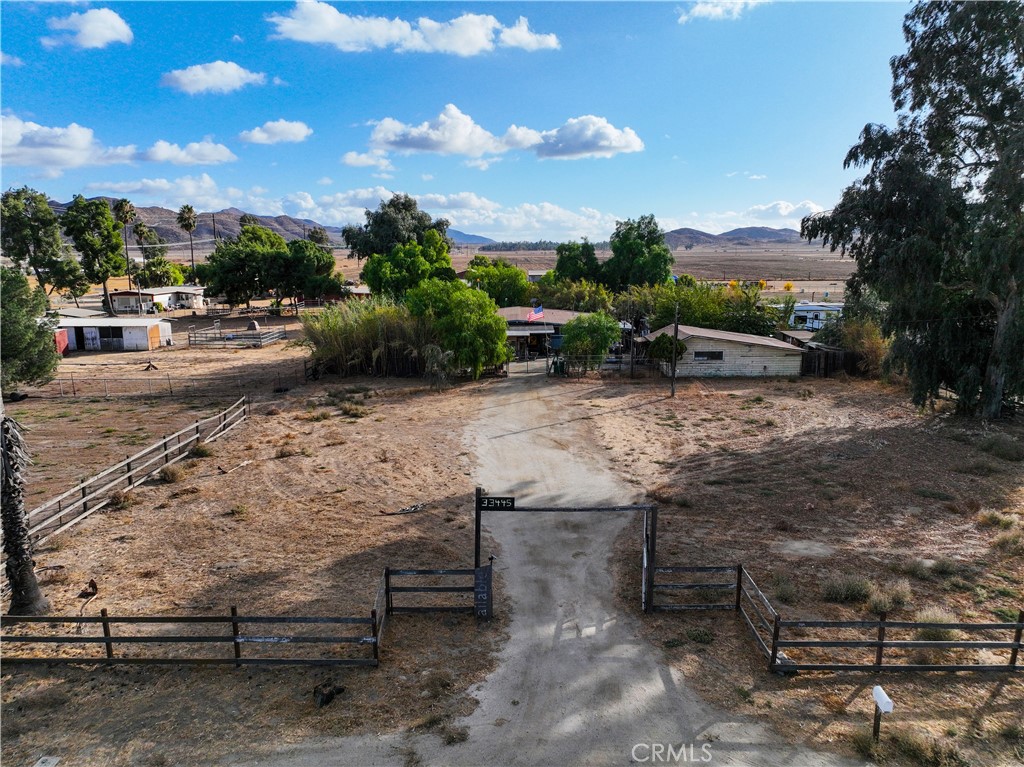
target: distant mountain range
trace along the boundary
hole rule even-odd
[[[767,227],[742,227],[716,235],[690,228],[681,228],[665,233],[665,242],[672,250],[700,246],[747,246],[761,244],[798,244],[804,241],[796,230],[786,228],[778,229]],[[201,212],[197,214],[197,227],[193,235],[194,240],[213,240],[216,225],[216,236],[221,239],[237,237],[241,229],[239,220],[246,212],[234,207],[215,212]],[[168,243],[188,242],[188,235],[176,225],[176,211],[160,207],[138,207],[136,210],[140,220],[152,228]],[[256,216],[260,223],[288,240],[303,238],[310,229],[322,225],[313,220],[282,216]],[[449,228],[448,235],[457,245],[482,245],[496,243],[492,239]],[[340,227],[324,226],[330,237],[339,246],[343,245]],[[57,213],[64,211],[69,203],[49,202]],[[115,198],[101,197],[113,205]]]
[[[220,239],[237,237],[241,228],[239,221],[246,212],[234,207],[215,212],[197,212],[197,227],[193,234],[194,241],[212,240],[215,234]],[[188,234],[177,226],[177,212],[163,207],[136,207],[138,219],[154,230],[167,243],[188,243]],[[282,215],[278,216],[256,216],[261,225],[279,234],[287,241],[304,238],[310,229],[322,225],[313,220]],[[447,234],[457,244],[477,245],[494,242],[487,238],[450,229]],[[333,242],[342,247],[341,227],[323,226]],[[59,214],[71,203],[50,202],[51,207]],[[100,197],[112,205],[116,202],[116,198]]]
[[[682,228],[665,233],[665,243],[672,249],[678,249],[699,246],[717,245],[715,244],[738,246],[761,244],[798,244],[804,241],[797,230],[786,228],[778,229],[767,227],[742,227],[716,235],[690,228]]]

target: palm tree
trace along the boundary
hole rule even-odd
[[[193,233],[197,226],[197,216],[194,209],[191,205],[185,204],[181,206],[177,216],[177,223],[180,228],[188,233],[190,242],[190,246],[192,277],[193,284],[197,283],[195,272],[195,266],[193,242]]]
[[[134,222],[138,217],[135,207],[128,199],[121,198],[113,205],[113,213],[115,218],[123,227],[123,235],[125,251],[126,267],[126,271],[128,279],[128,289],[130,290],[132,286],[132,282],[128,249],[128,242],[127,229],[128,225]]]
[[[6,557],[6,575],[11,588],[11,601],[8,612],[13,615],[42,615],[49,610],[50,604],[40,589],[36,577],[24,501],[24,474],[29,460],[27,451],[18,422],[7,416],[0,400],[0,457],[2,464],[0,475],[0,518],[3,534],[3,552]]]

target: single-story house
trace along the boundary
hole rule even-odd
[[[796,328],[814,331],[821,329],[828,319],[839,316],[843,312],[844,303],[812,302],[804,300],[795,305],[793,313],[789,319],[789,325]]]
[[[679,325],[677,337],[686,345],[686,351],[677,359],[676,370],[677,377],[719,377],[800,376],[803,351],[799,348],[778,339],[762,336]],[[673,326],[669,325],[645,336],[644,341],[652,341],[660,335],[672,333]],[[662,364],[663,375],[671,376],[671,363],[666,362]]]
[[[172,344],[172,326],[164,320],[142,316],[123,317],[75,318],[59,318],[58,327],[67,330],[68,351],[128,351],[151,350]]]
[[[205,288],[201,286],[169,286],[137,290],[127,290],[111,291],[110,296],[115,312],[128,312],[139,313],[140,295],[143,313],[148,313],[158,303],[162,305],[165,310],[181,308],[186,309],[195,309],[203,307],[203,299]]]
[[[497,313],[507,321],[507,338],[515,350],[517,357],[545,355],[549,349],[557,349],[561,336],[562,327],[571,320],[584,315],[586,313],[556,309],[544,309],[544,317],[531,321],[527,318],[532,311],[533,307],[516,306],[499,308]]]
[[[542,280],[549,270],[527,270],[527,276],[528,282],[533,283],[537,283]]]

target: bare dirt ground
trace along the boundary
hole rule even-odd
[[[369,615],[383,567],[463,567],[472,565],[472,490],[469,458],[452,426],[485,383],[466,386],[454,396],[436,395],[415,382],[346,381],[259,395],[252,416],[227,439],[214,443],[212,456],[185,463],[185,476],[171,484],[154,482],[134,490],[128,508],[98,513],[36,552],[39,565],[64,565],[42,579],[56,614],[77,615],[83,601],[76,595],[93,578],[100,589],[87,612],[107,608],[111,614],[223,614],[234,604],[242,615]],[[68,667],[28,669],[4,665],[2,751],[4,764],[31,764],[44,755],[60,756],[66,765],[216,764],[243,747],[250,763],[260,754],[312,736],[416,728],[455,739],[450,722],[476,705],[463,692],[493,666],[492,653],[503,636],[503,620],[478,625],[471,616],[396,616],[388,628],[380,669]],[[104,404],[32,399],[22,404],[38,422],[62,424],[69,439],[80,439],[93,422],[116,424],[127,404],[135,417],[179,408],[173,400],[123,399]],[[249,364],[273,358],[280,348],[208,356],[209,372],[245,358]],[[348,688],[328,708],[314,708],[312,688],[328,676]],[[46,417],[47,411],[77,406],[101,409],[79,421]],[[32,442],[36,459],[48,463],[62,450],[53,442],[40,449]],[[384,516],[416,502],[426,504],[419,513]],[[207,645],[197,653],[224,653],[225,645]],[[84,654],[86,645],[60,648]]]
[[[468,384],[438,396],[415,382],[331,381],[274,395],[269,380],[257,396],[256,413],[229,441],[214,444],[214,456],[191,462],[182,481],[139,488],[129,508],[98,514],[39,553],[39,563],[66,565],[45,584],[57,612],[77,615],[81,585],[95,577],[101,592],[88,609],[125,613],[220,612],[235,603],[243,614],[361,614],[369,609],[383,564],[467,566],[471,560],[471,497],[474,480],[527,497],[588,498],[606,482],[589,474],[559,492],[557,464],[578,461],[625,486],[599,493],[616,498],[647,493],[663,504],[659,562],[666,564],[745,564],[772,599],[776,575],[798,587],[785,616],[867,617],[863,608],[823,603],[818,584],[829,574],[867,573],[880,583],[907,576],[914,592],[905,616],[925,606],[943,605],[965,620],[996,620],[996,612],[1022,606],[1023,559],[992,547],[1001,530],[979,524],[983,512],[1000,511],[1020,530],[1024,501],[1022,466],[979,449],[987,428],[912,410],[901,391],[855,380],[715,381],[683,384],[675,401],[665,398],[665,382],[543,381],[542,408],[496,381]],[[629,759],[618,740],[631,729],[620,708],[681,726],[644,732],[676,743],[704,732],[718,737],[724,764],[765,764],[725,745],[742,741],[755,721],[767,721],[790,745],[759,733],[783,764],[795,763],[803,745],[849,755],[851,735],[869,727],[871,675],[804,674],[787,680],[769,675],[744,628],[730,616],[638,615],[640,521],[536,529],[549,548],[525,546],[520,519],[488,521],[511,603],[525,605],[507,625],[478,626],[472,619],[398,616],[389,631],[382,668],[370,670],[56,668],[31,671],[4,667],[2,761],[19,765],[53,754],[74,765],[480,763],[474,756],[525,742],[521,764],[555,746],[537,742],[549,729],[586,738],[591,747],[558,763],[623,763]],[[927,677],[881,676],[898,709],[885,726],[941,740],[973,765],[1007,765],[1019,760],[1024,684],[1020,678],[941,674]],[[59,439],[96,441],[93,423],[118,425],[118,408],[143,421],[188,400],[127,398],[109,401],[29,400],[20,404],[51,441],[34,455],[48,465],[64,455]],[[232,367],[257,367],[298,351],[278,347],[234,353],[167,350],[155,358],[162,371],[176,360],[215,376]],[[615,688],[612,665],[587,654],[588,637],[609,661],[619,651],[662,680]],[[577,686],[548,690],[540,648],[590,669]],[[544,593],[545,569],[591,584],[606,596],[591,602]],[[313,708],[311,690],[327,674],[348,687],[327,709]],[[540,567],[514,586],[504,568],[535,556]],[[915,559],[953,561],[943,573],[910,569]],[[701,626],[715,635],[709,646],[688,641],[684,630]],[[381,514],[425,499],[425,511],[398,517]],[[506,629],[539,645],[509,643],[495,662]],[[56,412],[79,407],[98,408],[78,422]],[[484,443],[467,438],[456,424],[471,422]],[[611,566],[601,559],[621,529]],[[1021,440],[1019,424],[995,427]],[[601,714],[579,719],[592,700]],[[827,757],[811,754],[804,764],[821,765]],[[215,467],[230,468],[253,461],[225,477]],[[178,414],[188,422],[200,414],[190,408]]]
[[[917,610],[939,606],[970,622],[1013,621],[1024,604],[1024,551],[993,547],[994,541],[1024,528],[1024,466],[978,449],[986,435],[998,432],[1024,439],[1020,423],[987,428],[944,415],[917,413],[906,401],[904,392],[872,382],[802,379],[791,381],[708,381],[683,384],[674,400],[664,397],[664,385],[604,384],[592,392],[589,404],[603,444],[624,476],[660,503],[659,565],[730,565],[741,561],[787,619],[871,619],[863,602],[847,607],[822,601],[821,582],[832,575],[863,575],[882,586],[906,577],[913,593],[907,607],[889,613],[892,620],[913,620]],[[805,674],[786,680],[767,673],[745,626],[730,613],[704,614],[660,614],[642,624],[651,641],[664,646],[674,668],[681,669],[706,700],[733,711],[757,713],[790,739],[819,748],[849,753],[851,738],[870,727],[872,685],[882,682],[898,704],[889,726],[915,737],[934,740],[972,765],[1005,765],[1024,759],[1021,713],[1024,709],[1024,681],[1019,676],[972,674]],[[634,610],[640,587],[635,540],[642,534],[636,522],[620,542],[617,573],[620,598]],[[686,629],[706,628],[716,636],[709,646],[686,640]],[[1000,512],[1009,530],[984,524],[988,512]],[[794,588],[786,603],[777,598],[780,583]],[[962,662],[1006,662],[973,656]]]

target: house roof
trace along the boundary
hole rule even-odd
[[[764,346],[796,353],[801,353],[799,348],[778,339],[762,336],[681,325],[678,328],[677,338],[683,341],[692,337],[703,338],[750,345]],[[644,336],[644,340],[651,341],[661,335],[672,333],[672,324]]]
[[[563,325],[571,320],[585,315],[587,313],[556,309],[544,309],[543,323],[557,325]],[[506,307],[498,309],[498,314],[509,323],[526,323],[528,314],[533,311],[533,307],[515,306],[517,307]]]
[[[166,321],[161,319],[140,317],[111,317],[79,318],[59,317],[58,327],[136,327],[140,326],[151,327]]]
[[[800,301],[794,307],[794,311],[798,312],[807,311],[830,311],[834,312],[841,311],[844,307],[844,302],[818,302]]]
[[[151,288],[139,290],[134,289],[130,290],[123,290],[111,291],[109,295],[121,295],[136,296],[140,293],[145,296],[164,295],[175,293],[188,294],[195,294],[202,295],[206,288],[202,286],[183,286],[172,286]]]
[[[61,317],[77,318],[98,317],[105,317],[106,313],[100,310],[96,310],[77,307],[59,307],[54,309],[54,313]]]

